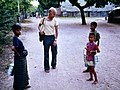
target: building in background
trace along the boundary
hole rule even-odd
[[[74,6],[72,6],[72,4],[67,0],[66,1],[61,3],[61,12],[62,16],[80,16],[80,12],[78,8]]]
[[[84,9],[85,13],[85,16],[90,17],[106,17],[107,16],[109,11],[113,10],[115,7],[115,5],[109,3],[107,6],[106,4],[104,8],[97,8],[94,6],[89,7]],[[71,16],[76,17],[81,15],[79,10],[76,6],[72,6],[72,4],[67,0],[65,1],[67,2],[62,2],[61,5],[61,15],[64,16]],[[84,0],[80,0],[78,1],[82,4],[80,5],[83,5],[85,4]]]

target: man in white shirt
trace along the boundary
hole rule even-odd
[[[38,28],[40,31],[40,33],[45,35],[43,40],[44,50],[44,69],[46,73],[49,73],[50,68],[49,63],[49,49],[51,45],[52,56],[52,60],[51,65],[53,69],[56,69],[56,65],[57,53],[57,45],[58,31],[58,23],[55,18],[54,18],[57,13],[57,10],[55,8],[51,7],[48,12],[48,16],[41,19],[40,23],[38,27]],[[41,27],[42,24],[42,29]]]

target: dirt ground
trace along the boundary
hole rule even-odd
[[[26,26],[32,29],[27,32],[23,32],[23,33],[20,38],[23,40],[25,46],[28,50],[29,51],[29,55],[27,57],[28,67],[30,78],[30,82],[31,88],[27,90],[120,90],[120,52],[120,25],[110,24],[105,21],[104,18],[87,18],[86,17],[88,25],[81,25],[80,20],[81,22],[80,18],[57,18],[57,19],[59,23],[59,29],[58,48],[57,69],[53,70],[52,68],[49,73],[45,73],[43,67],[43,45],[40,41],[39,43],[37,24],[38,26],[39,19],[33,18],[31,18],[32,23],[24,24],[22,24],[23,27]],[[85,80],[89,78],[89,73],[82,73],[83,70],[85,70],[83,58],[83,48],[85,47],[86,43],[88,40],[88,34],[90,30],[89,27],[89,23],[95,20],[98,24],[97,31],[101,34],[100,47],[101,52],[100,53],[100,62],[95,66],[98,77],[98,84],[94,85],[90,84],[93,82],[89,82]],[[12,87],[13,77],[10,76],[0,86],[0,90],[13,90]],[[50,62],[51,60],[51,53],[50,55]]]

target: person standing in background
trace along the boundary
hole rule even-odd
[[[44,35],[43,43],[44,47],[44,69],[46,73],[49,73],[50,69],[49,62],[49,49],[51,46],[52,56],[52,61],[51,63],[52,69],[56,69],[57,55],[57,45],[58,31],[58,23],[56,19],[54,17],[56,16],[57,12],[57,10],[53,7],[51,7],[48,11],[48,16],[41,19],[40,24],[39,22],[38,28],[40,32],[41,35]],[[41,25],[43,24],[43,29],[41,29]]]

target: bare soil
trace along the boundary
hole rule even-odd
[[[46,73],[44,72],[43,63],[43,45],[40,41],[39,43],[37,24],[38,26],[39,19],[33,18],[31,18],[32,23],[28,23],[22,24],[23,27],[27,27],[31,29],[27,32],[23,32],[23,33],[20,38],[23,40],[25,47],[29,50],[29,54],[27,58],[28,62],[28,67],[30,78],[30,82],[31,88],[27,90],[120,90],[120,52],[120,25],[107,23],[104,18],[86,18],[88,24],[86,25],[81,25],[81,21],[80,18],[57,18],[57,19],[59,23],[59,29],[58,48],[57,69],[53,70],[51,68],[50,73]],[[97,31],[101,34],[100,47],[101,52],[100,53],[100,62],[95,66],[99,81],[97,85],[92,85],[91,82],[86,81],[89,77],[88,73],[85,74],[81,72],[87,68],[84,67],[83,54],[83,50],[88,40],[88,34],[90,30],[89,27],[90,22],[91,22],[95,20],[98,24]],[[0,90],[12,90],[12,87],[13,77],[4,77],[7,79],[4,79],[4,83],[0,83],[1,85],[0,86]],[[51,53],[50,55],[50,62],[51,60]],[[3,69],[3,75],[5,74]]]

